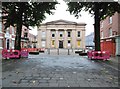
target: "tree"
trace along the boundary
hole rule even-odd
[[[79,2],[81,1],[74,2],[70,2],[66,1],[66,2],[68,6],[68,10],[70,13],[76,15],[74,16],[78,18],[80,16],[80,12],[83,10],[85,11],[89,11],[90,14],[94,15],[95,24],[94,25],[94,29],[95,37],[94,35],[95,45],[95,50],[98,51],[100,50],[100,20],[102,20],[106,18],[107,16],[111,16],[116,12],[120,13],[120,4],[117,2]]]
[[[42,21],[46,18],[45,13],[49,14],[49,15],[54,13],[50,10],[55,10],[55,5],[58,4],[58,3],[54,1],[55,2],[2,2],[2,13],[4,14],[2,18],[4,20],[6,20],[4,26],[5,24],[5,28],[9,27],[10,25],[14,26],[15,24],[17,28],[16,30],[15,45],[15,49],[20,50],[21,50],[21,35],[22,25],[24,25],[28,27],[29,26],[39,26]]]

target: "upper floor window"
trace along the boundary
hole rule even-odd
[[[63,37],[63,32],[60,32],[60,37]]]
[[[101,38],[105,37],[104,36],[103,30],[101,33]]]
[[[0,38],[0,47],[1,49],[3,45],[2,44],[2,40]]]
[[[55,37],[55,34],[52,34],[52,37]]]
[[[68,44],[72,43],[70,42],[72,41],[68,40]]]
[[[80,31],[78,31],[78,37],[80,37]]]
[[[14,27],[12,27],[12,34],[14,34]]]
[[[103,22],[101,22],[101,28],[103,28]]]
[[[71,33],[69,31],[68,33],[68,37],[71,37]]]
[[[24,31],[27,31],[27,29],[24,29]]]
[[[112,28],[109,28],[109,36],[112,36]]]
[[[109,24],[112,24],[112,17],[109,17]]]
[[[2,32],[2,23],[0,21],[0,32]]]
[[[46,37],[45,31],[42,31],[42,38]]]
[[[55,35],[55,32],[52,32],[52,36],[54,39]]]
[[[24,33],[24,37],[28,37],[28,33]]]

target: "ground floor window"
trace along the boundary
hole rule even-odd
[[[3,47],[2,43],[3,45],[2,40],[2,39],[0,39],[0,49],[4,48]]]
[[[14,50],[14,44],[15,46],[14,42],[16,41],[12,40],[12,47]]]
[[[78,40],[77,43],[78,47],[80,47],[80,40]]]
[[[42,47],[45,47],[45,41],[42,41]]]
[[[52,40],[52,44],[54,47],[55,43],[55,40]]]

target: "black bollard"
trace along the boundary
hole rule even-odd
[[[48,49],[48,54],[50,54],[50,49]]]
[[[59,47],[57,51],[57,52],[59,56]]]
[[[68,55],[70,55],[69,50],[68,48]]]

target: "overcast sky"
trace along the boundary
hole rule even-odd
[[[44,23],[50,21],[58,20],[61,19],[71,21],[78,22],[80,22],[78,23],[83,22],[87,24],[86,27],[86,35],[88,35],[92,32],[94,31],[94,27],[93,26],[94,22],[94,18],[90,16],[92,15],[87,12],[82,11],[81,13],[81,17],[80,17],[77,19],[74,15],[70,15],[69,11],[66,11],[67,7],[66,3],[62,0],[57,1],[61,4],[56,5],[56,10],[54,11],[54,15],[47,15],[46,13],[46,17],[45,21],[42,22]],[[37,31],[35,27],[34,32],[33,30],[29,32],[32,33],[34,33],[32,34],[37,35]]]

